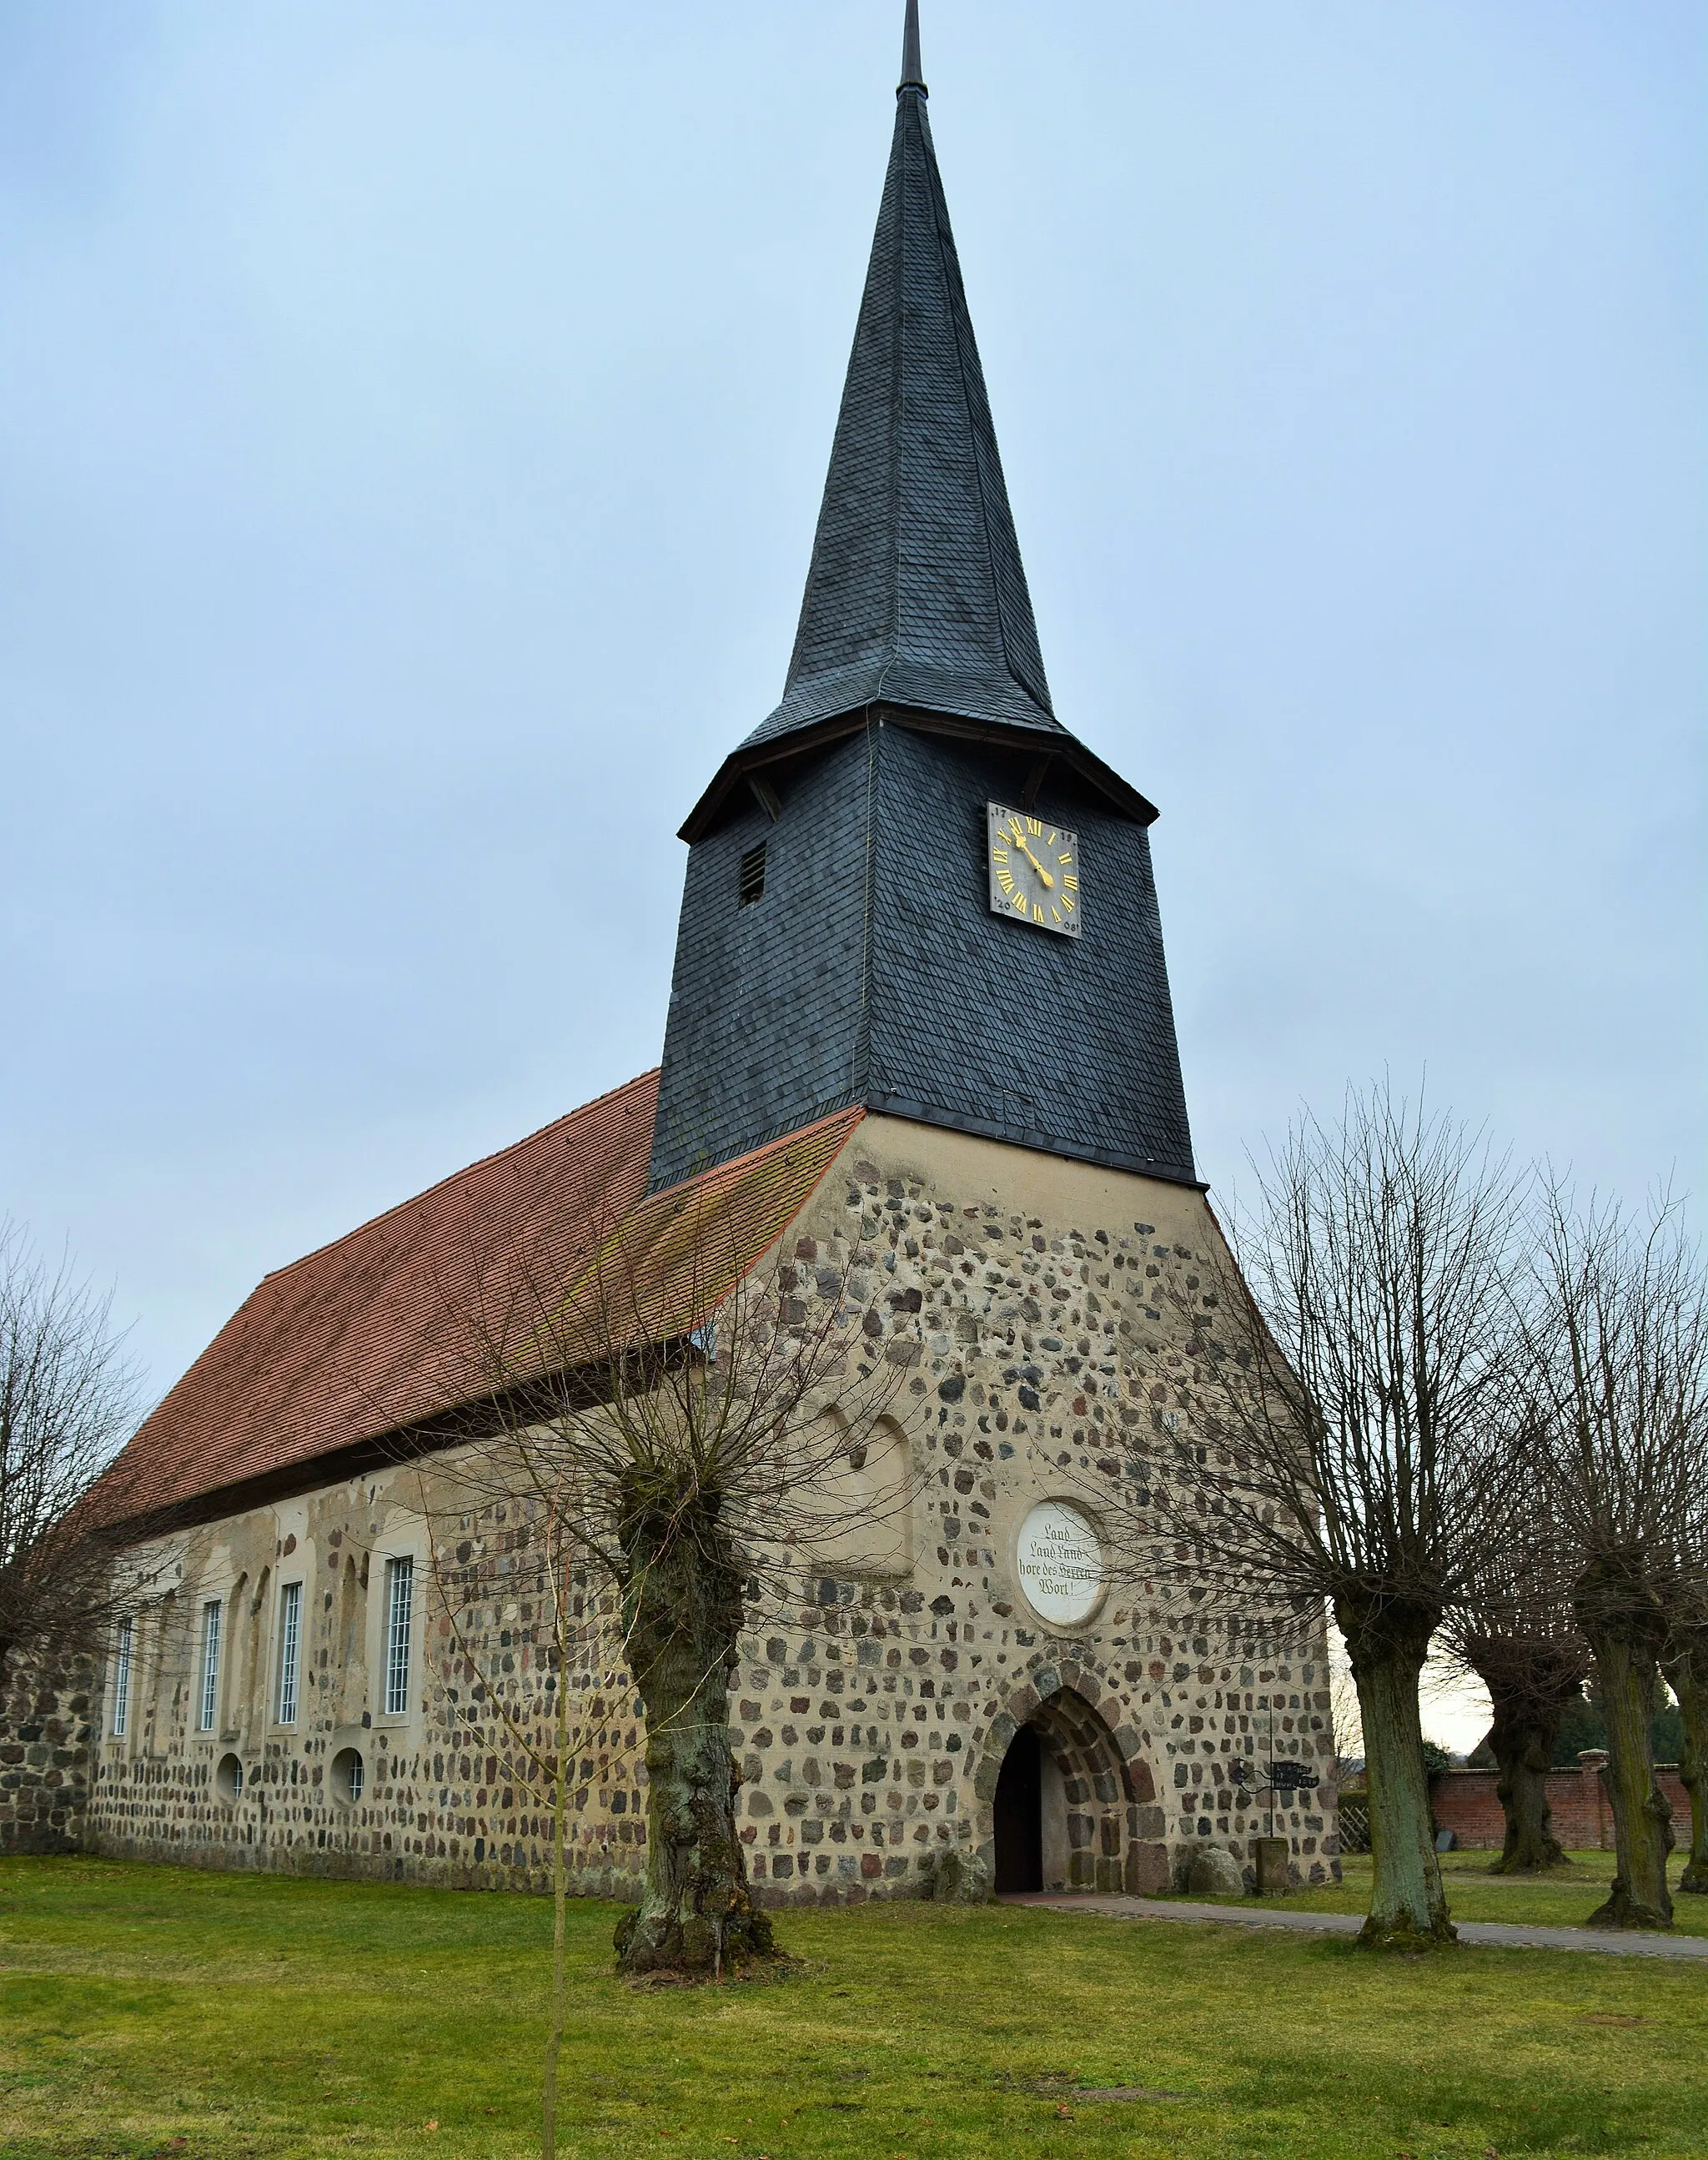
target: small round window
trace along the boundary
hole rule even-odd
[[[235,1754],[228,1753],[219,1761],[215,1774],[216,1788],[221,1797],[228,1803],[235,1802],[241,1799],[244,1788],[244,1768],[241,1758]]]
[[[355,1748],[344,1748],[334,1757],[330,1768],[330,1789],[335,1799],[344,1804],[353,1805],[361,1799],[365,1780],[365,1768],[361,1754]]]

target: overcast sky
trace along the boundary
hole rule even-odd
[[[435,0],[4,0],[0,19],[0,893],[8,1019],[0,1036],[0,1204],[108,1281],[162,1391],[264,1273],[657,1059],[685,854],[674,829],[722,756],[780,693],[891,128],[901,0],[435,3]],[[1703,613],[1708,15],[1697,0],[924,1],[932,115],[1059,716],[1153,799],[1163,914],[1201,1170],[1224,1188],[1264,1135],[1386,1064],[1511,1140],[1638,1197],[1657,1175],[1703,1187]]]

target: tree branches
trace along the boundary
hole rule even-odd
[[[96,1649],[122,1601],[112,1572],[113,1546],[100,1526],[118,1512],[112,1505],[93,1505],[87,1496],[136,1421],[136,1370],[112,1321],[112,1299],[76,1275],[68,1259],[52,1269],[33,1250],[20,1225],[0,1220],[0,1670],[13,1649],[74,1651]]]
[[[1650,1721],[1659,1667],[1708,1595],[1708,1308],[1700,1254],[1664,1197],[1643,1222],[1619,1206],[1591,1199],[1580,1209],[1557,1181],[1543,1196],[1523,1315],[1535,1454],[1570,1581],[1573,1616],[1594,1653],[1608,1734],[1607,1781],[1615,1818],[1617,1868],[1611,1897],[1592,1920],[1611,1926],[1670,1924],[1665,1860],[1673,1843],[1669,1805],[1654,1782]]]
[[[728,1726],[728,1685],[743,1625],[812,1566],[816,1555],[899,1534],[915,1488],[905,1437],[888,1412],[906,1376],[873,1313],[849,1300],[840,1270],[776,1258],[714,1180],[656,1198],[608,1227],[572,1280],[509,1233],[491,1254],[459,1255],[456,1295],[447,1294],[446,1338],[465,1346],[464,1412],[408,1442],[445,1450],[433,1477],[460,1521],[496,1519],[519,1500],[533,1555],[548,1566],[558,1709],[557,1744],[505,1717],[553,1808],[558,1895],[563,1895],[568,1759],[563,1706],[572,1653],[602,1671],[626,1668],[646,1710],[646,1853],[640,1909],[619,1931],[619,1952],[628,1970],[711,1974],[772,1952],[769,1921],[748,1897]],[[467,1539],[465,1564],[435,1567],[452,1631],[465,1643],[459,1607],[480,1592],[494,1555]],[[609,1587],[584,1621],[568,1610],[572,1573]]]
[[[1234,1226],[1232,1250],[1211,1295],[1191,1305],[1176,1290],[1194,1357],[1209,1356],[1217,1385],[1203,1438],[1177,1437],[1166,1483],[1152,1496],[1158,1529],[1176,1543],[1176,1571],[1201,1617],[1273,1640],[1318,1628],[1329,1602],[1352,1654],[1370,1773],[1374,1885],[1366,1939],[1420,1944],[1451,1938],[1434,1851],[1417,1702],[1417,1679],[1443,1615],[1466,1591],[1479,1541],[1502,1534],[1521,1482],[1514,1449],[1513,1325],[1507,1288],[1524,1183],[1477,1134],[1378,1086],[1348,1094],[1336,1126],[1303,1116],[1257,1171],[1257,1202]]]
[[[1193,1563],[1218,1608],[1246,1610],[1259,1585],[1287,1602],[1333,1601],[1351,1641],[1402,1612],[1426,1616],[1431,1629],[1467,1581],[1472,1541],[1463,1531],[1504,1521],[1517,1493],[1516,1464],[1498,1440],[1513,1419],[1511,1321],[1503,1287],[1512,1261],[1521,1183],[1473,1133],[1395,1098],[1385,1085],[1349,1097],[1337,1128],[1302,1118],[1258,1171],[1256,1204],[1233,1225],[1233,1249],[1217,1288],[1215,1318],[1193,1317],[1215,1363],[1220,1394],[1213,1524],[1201,1524]],[[1176,1483],[1196,1482],[1190,1447],[1176,1446]],[[1171,1529],[1189,1527],[1178,1504],[1171,1506]]]

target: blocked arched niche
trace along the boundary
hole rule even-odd
[[[911,1446],[898,1422],[886,1415],[855,1428],[838,1408],[823,1410],[810,1446],[813,1458],[827,1466],[819,1482],[823,1531],[802,1539],[809,1565],[827,1574],[859,1580],[895,1580],[910,1574],[912,1565],[911,1508],[915,1486]]]
[[[147,1743],[155,1752],[164,1752],[179,1716],[188,1663],[176,1591],[168,1589],[153,1608],[153,1664],[152,1721]]]
[[[358,1723],[369,1706],[366,1658],[367,1628],[366,1621],[369,1565],[367,1554],[361,1555],[359,1569],[355,1554],[346,1554],[341,1574],[337,1623],[335,1687],[335,1721],[343,1726]]]
[[[1105,1696],[1094,1675],[1067,1664],[1040,1669],[1018,1690],[986,1733],[975,1784],[984,1856],[1002,1888],[1035,1887],[1015,1879],[1015,1863],[1028,1836],[1036,1837],[1032,1861],[1038,1888],[1145,1894],[1166,1887],[1168,1873],[1162,1810],[1156,1804],[1154,1778],[1139,1732],[1123,1721],[1120,1703]],[[1029,1828],[1028,1809],[1037,1810],[1036,1829]]]
[[[267,1729],[268,1708],[267,1657],[269,1607],[272,1571],[263,1566],[245,1611],[246,1627],[241,1701],[245,1737],[258,1745]],[[231,1602],[234,1617],[242,1607],[241,1598]],[[238,1713],[234,1703],[234,1722]]]

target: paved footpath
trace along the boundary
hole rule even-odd
[[[1194,1922],[1352,1936],[1360,1932],[1363,1916],[1101,1894],[1020,1893],[1005,1897],[1002,1902],[1128,1919]],[[1708,1937],[1491,1922],[1456,1921],[1459,1939],[1467,1945],[1552,1950],[1664,1959],[1708,1960]]]

